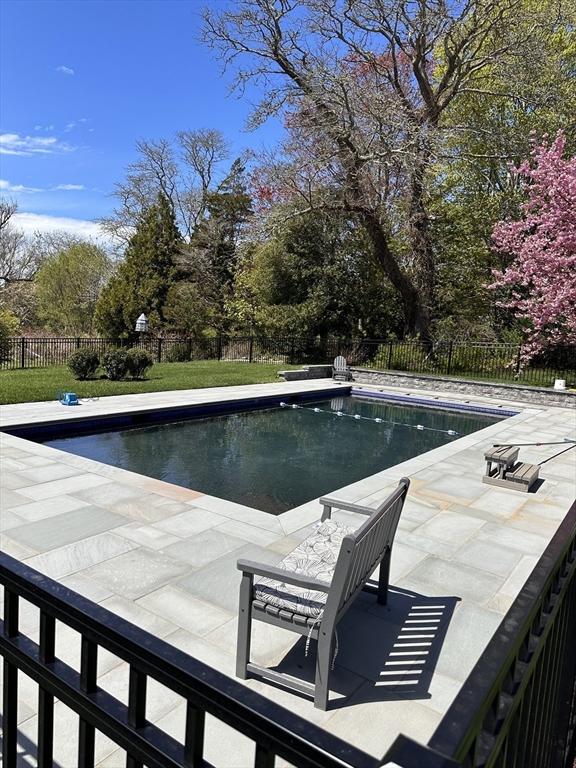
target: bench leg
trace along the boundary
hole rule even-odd
[[[251,633],[251,610],[253,579],[252,574],[244,574],[241,581],[239,606],[237,648],[236,669],[236,676],[242,679],[247,679],[247,665],[250,659]]]
[[[326,711],[328,706],[329,688],[329,679],[331,664],[331,655],[333,643],[333,632],[329,635],[321,630],[318,637],[315,681],[314,702],[314,707]]]
[[[377,597],[377,602],[382,605],[386,605],[387,603],[389,580],[391,549],[388,547],[381,562],[379,570],[379,575]]]

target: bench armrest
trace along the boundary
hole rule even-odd
[[[237,563],[237,568],[245,574],[251,574],[256,576],[260,576],[301,587],[323,592],[328,593],[331,585],[323,581],[305,576],[306,575],[261,563],[240,559]]]
[[[334,508],[368,515],[372,514],[376,509],[369,507],[353,503],[330,498],[320,498],[319,503],[323,506],[331,509]]]

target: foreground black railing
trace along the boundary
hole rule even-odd
[[[523,382],[534,385],[551,386],[556,378],[568,379],[568,384],[576,382],[576,346],[557,347],[541,354],[526,364],[522,356],[522,346],[515,344],[483,343],[444,341],[435,343],[431,350],[420,342],[360,339],[244,336],[222,336],[210,338],[164,338],[147,335],[137,340],[75,337],[71,338],[11,338],[0,347],[0,368],[8,369],[40,367],[65,364],[71,353],[85,346],[101,354],[109,348],[135,345],[146,349],[156,362],[216,361],[273,363],[278,365],[331,362],[336,355],[344,355],[350,365],[381,371],[387,370],[434,375],[456,376],[506,382]]]
[[[386,758],[404,768],[573,768],[576,757],[576,506],[575,502],[469,677],[426,747],[401,737],[388,753]]]
[[[39,768],[53,765],[54,741],[54,703],[57,698],[78,715],[78,749],[76,765],[82,768],[95,766],[95,734],[100,731],[125,751],[127,768],[158,768],[207,767],[211,765],[203,758],[206,714],[214,716],[253,741],[255,745],[253,764],[256,768],[273,768],[277,755],[297,766],[324,768],[375,768],[380,762],[215,670],[5,554],[0,553],[0,582],[4,590],[4,618],[0,625],[0,653],[3,658],[3,766],[11,768],[17,765],[17,750],[20,737],[17,724],[18,674],[23,673],[36,682],[39,688],[38,709],[37,759]],[[150,677],[181,697],[186,704],[185,738],[180,742],[147,721],[147,683]],[[129,667],[129,690],[127,705],[99,687],[97,674],[99,649],[111,651]],[[56,656],[56,637],[60,622],[75,630],[81,636],[81,660],[78,671]],[[19,609],[22,599],[39,608],[39,644],[19,631]]]

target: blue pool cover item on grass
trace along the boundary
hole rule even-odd
[[[76,394],[72,392],[62,392],[64,393],[59,393],[58,397],[59,401],[62,405],[68,406],[79,405],[79,400]]]

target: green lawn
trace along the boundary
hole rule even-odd
[[[56,399],[58,391],[73,391],[80,397],[101,397],[112,395],[187,389],[272,382],[278,380],[277,371],[297,367],[284,364],[206,361],[202,362],[155,364],[144,381],[112,381],[102,378],[85,381],[76,381],[66,366],[0,371],[0,404],[50,400]]]

